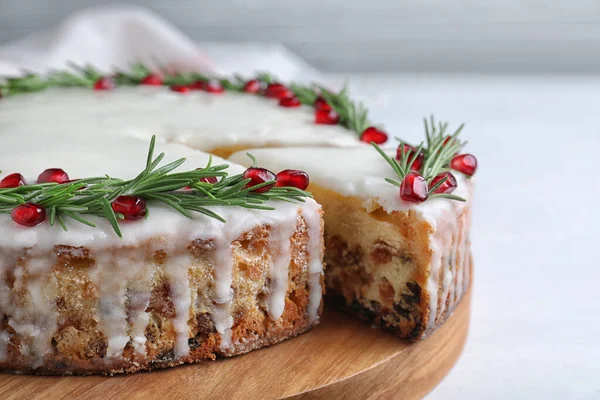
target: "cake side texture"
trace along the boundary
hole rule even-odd
[[[326,276],[327,296],[331,304],[395,334],[400,337],[413,340],[424,338],[437,328],[453,311],[468,286],[469,275],[470,247],[468,240],[469,208],[465,208],[458,219],[450,221],[438,221],[435,227],[428,221],[423,219],[414,211],[397,212],[389,214],[377,208],[368,212],[360,199],[343,197],[327,189],[312,185],[311,190],[324,207],[326,230],[325,235],[327,272]]]
[[[0,335],[0,370],[49,374],[77,374],[134,372],[241,354],[295,336],[316,324],[322,309],[323,278],[322,269],[322,220],[319,208],[306,209],[295,206],[276,222],[254,226],[227,243],[213,239],[198,239],[185,243],[170,243],[168,238],[151,239],[137,246],[99,251],[83,247],[57,246],[47,254],[36,253],[35,249],[1,249],[0,303],[3,311]]]

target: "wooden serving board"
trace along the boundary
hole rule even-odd
[[[238,357],[150,372],[118,376],[60,377],[0,374],[0,399],[204,399],[270,399],[285,398],[308,399],[386,399],[419,399],[436,386],[457,361],[466,341],[470,312],[471,290],[469,290],[450,318],[430,338],[417,343],[408,343],[335,311],[327,310],[319,326],[294,339]]]

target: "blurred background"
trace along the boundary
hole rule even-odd
[[[565,1],[561,0],[402,0],[300,0],[237,0],[206,1],[190,0],[151,0],[127,2],[150,8],[171,22],[196,41],[253,41],[282,43],[322,71],[349,72],[401,71],[412,72],[545,73],[592,73],[600,71],[600,0]],[[99,0],[0,0],[0,43],[14,40],[34,31],[49,28],[74,11],[87,7],[112,3]]]

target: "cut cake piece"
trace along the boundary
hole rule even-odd
[[[258,149],[249,150],[265,167],[277,170],[284,168],[297,168],[309,173],[311,180],[309,188],[318,202],[323,206],[325,222],[325,253],[327,298],[334,304],[402,338],[414,340],[426,337],[449,316],[461,299],[469,284],[471,259],[469,232],[471,215],[472,181],[457,172],[458,187],[454,194],[466,198],[466,203],[442,198],[431,199],[421,204],[410,203],[400,199],[398,188],[386,182],[383,178],[396,178],[392,168],[374,148],[362,147],[353,149],[304,148]],[[245,162],[246,153],[236,153],[229,159],[241,163]]]

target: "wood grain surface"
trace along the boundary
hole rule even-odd
[[[453,314],[434,334],[424,341],[410,344],[335,311],[327,310],[320,325],[311,331],[292,340],[242,356],[164,370],[111,377],[96,376],[84,377],[59,377],[0,374],[0,399],[7,399],[166,399],[272,399],[283,398],[306,399],[419,399],[432,389],[450,370],[460,355],[466,340],[470,312],[471,290],[469,290]]]

